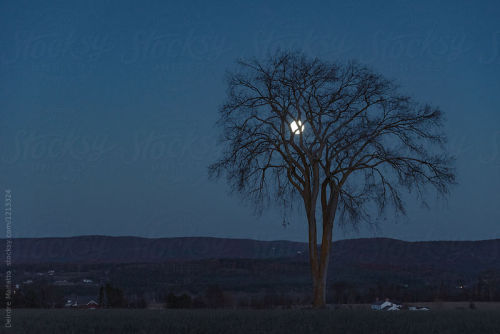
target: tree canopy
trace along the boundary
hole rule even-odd
[[[332,228],[336,215],[340,224],[370,221],[374,206],[381,214],[389,205],[399,212],[406,212],[401,190],[415,191],[421,200],[425,200],[424,191],[427,186],[433,187],[439,194],[446,195],[455,180],[452,157],[445,150],[446,137],[443,131],[443,114],[439,108],[420,103],[401,93],[394,82],[356,62],[335,63],[309,57],[299,52],[281,52],[263,60],[239,61],[237,71],[229,73],[227,98],[221,108],[218,124],[222,130],[221,145],[225,148],[222,157],[209,168],[211,175],[218,177],[224,174],[233,189],[260,206],[277,201],[290,201],[297,197],[303,200],[309,226],[310,255],[314,273],[320,270],[324,259],[327,267]],[[319,217],[322,221],[322,253],[317,255],[316,221]]]

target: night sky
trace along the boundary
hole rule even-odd
[[[217,158],[217,111],[225,96],[225,71],[232,68],[237,58],[262,57],[278,49],[301,49],[310,55],[332,60],[356,59],[397,81],[405,92],[419,100],[439,106],[446,112],[450,151],[457,157],[458,184],[447,201],[437,200],[433,192],[428,193],[430,208],[426,209],[408,196],[408,217],[389,216],[378,228],[364,226],[358,231],[334,229],[334,239],[379,236],[411,240],[455,240],[500,238],[500,3],[496,1],[417,1],[378,2],[374,1],[341,1],[336,4],[251,1],[220,2],[195,1],[166,5],[167,1],[137,2],[99,0],[47,2],[2,1],[0,8],[0,191],[12,189],[13,236],[20,237],[66,236],[96,234],[156,237],[199,236],[250,238],[265,240],[285,239],[307,241],[306,218],[299,212],[293,212],[290,226],[283,227],[279,209],[255,217],[252,209],[236,196],[230,196],[225,181],[208,181],[207,166]]]

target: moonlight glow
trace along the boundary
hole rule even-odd
[[[305,127],[300,120],[296,121],[294,120],[291,124],[291,131],[295,134],[296,134],[300,133],[304,131],[304,127]]]

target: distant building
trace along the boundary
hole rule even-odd
[[[374,310],[381,310],[384,308],[392,305],[389,300],[378,300],[373,303],[372,302],[371,309]]]
[[[87,283],[88,284],[93,283],[93,280],[89,279],[83,279],[83,281],[82,279],[83,283]]]
[[[96,298],[92,296],[70,296],[72,297],[67,297],[66,300],[65,307],[77,308],[86,309],[94,309],[98,307],[99,305]]]
[[[430,309],[426,307],[413,306],[409,306],[408,310],[413,311],[429,311]]]
[[[372,302],[371,309],[374,310],[394,311],[399,311],[402,307],[401,303],[396,302],[392,301],[392,302],[388,299],[386,299],[382,301],[377,301],[373,303]]]
[[[401,305],[396,304],[392,304],[392,305],[388,307],[383,309],[383,310],[388,311],[399,311],[401,309]]]

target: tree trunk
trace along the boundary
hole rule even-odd
[[[323,234],[321,248],[319,252],[317,247],[316,238],[310,236],[310,241],[309,248],[311,269],[313,285],[313,308],[322,308],[326,306],[326,283],[329,260],[331,241],[331,228],[329,233],[328,231],[328,227],[323,226]],[[309,232],[315,236],[316,232],[315,225],[310,224],[310,228]]]
[[[316,222],[314,217],[314,224],[312,224],[313,220],[309,219],[309,231],[310,235],[309,240],[314,242],[314,248],[309,245],[310,253],[313,252],[310,256],[311,262],[311,267],[313,279],[313,308],[322,308],[326,307],[326,287],[329,262],[332,240],[332,236],[333,224],[338,201],[338,193],[333,193],[330,200],[327,205],[324,206],[322,212],[322,234],[320,251],[318,255],[318,249],[316,243]],[[314,238],[311,238],[311,233],[314,233]],[[311,224],[315,227],[311,228]]]
[[[322,308],[326,307],[326,276],[327,278],[326,272],[321,273],[319,271],[315,277],[313,277],[313,308]]]
[[[316,297],[317,295],[321,297],[321,291],[315,287],[320,287],[319,280],[319,269],[320,265],[318,252],[317,241],[316,220],[314,212],[310,212],[308,216],[309,232],[309,257],[310,263],[311,273],[313,284],[313,306],[316,307]],[[325,287],[323,287],[323,295],[324,293]],[[318,290],[318,294],[316,291]]]
[[[317,269],[313,276],[313,308],[324,308],[326,305],[326,292],[327,274],[328,270],[332,236],[331,233],[331,228],[328,234],[328,227],[323,227],[323,233],[321,249],[319,256]]]

